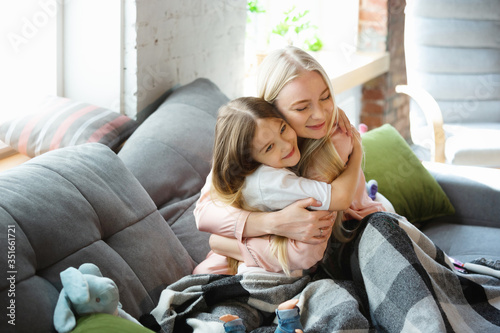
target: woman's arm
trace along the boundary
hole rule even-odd
[[[195,217],[197,228],[202,231],[227,237],[235,238],[241,241],[248,216],[250,212],[235,208],[213,200],[210,195],[211,177],[211,172],[207,177],[206,183],[202,189],[200,197],[197,202],[193,213]]]
[[[274,234],[312,244],[317,244],[325,241],[324,237],[317,238],[319,228],[326,228],[331,227],[332,221],[330,212],[326,211],[310,211],[305,208],[318,205],[315,199],[309,198],[294,203],[280,211],[264,213],[265,212],[250,212],[235,208],[212,200],[209,191],[212,176],[208,175],[206,183],[201,192],[201,195],[196,204],[194,214],[197,226],[199,230],[228,237],[235,238],[241,241],[245,237],[256,237],[270,234]]]
[[[332,213],[324,210],[314,211],[307,210],[307,207],[318,207],[322,205],[315,198],[306,198],[294,202],[283,209],[273,212],[252,212],[249,216],[245,227],[244,238],[257,237],[264,235],[277,235],[314,245],[325,242],[325,237],[318,237],[318,230],[332,227]],[[262,233],[263,229],[266,232]]]

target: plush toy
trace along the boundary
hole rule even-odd
[[[376,198],[376,195],[378,191],[378,184],[376,180],[369,180],[366,184],[366,189],[369,197],[373,200],[377,199]]]
[[[110,278],[103,277],[98,267],[93,264],[88,263],[81,265],[78,270],[72,266],[60,273],[61,281],[63,286],[54,313],[54,323],[55,329],[60,333],[69,332],[76,327],[76,316],[82,316],[94,313],[106,313],[119,316],[132,321],[140,325],[138,321],[123,310],[119,300],[119,294],[117,286]]]

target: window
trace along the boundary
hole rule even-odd
[[[0,94],[2,105],[0,112],[0,123],[9,119],[36,112],[40,102],[48,95],[57,95],[97,105],[120,112],[124,104],[121,99],[122,79],[122,32],[123,0],[24,0],[4,2],[0,17],[0,33],[2,37],[0,48]],[[0,141],[0,155],[9,154],[12,150]]]
[[[65,0],[64,4],[63,18],[62,49],[63,59],[62,64],[63,96],[101,106],[115,111],[120,112],[121,69],[122,65],[121,45],[122,41],[121,34],[121,0]]]
[[[4,9],[0,14],[0,26],[2,38],[0,56],[0,89],[2,104],[0,111],[0,122],[13,116],[18,116],[21,110],[30,110],[29,106],[43,96],[47,94],[57,94],[57,5],[55,1],[23,0],[25,1],[10,1],[4,4]]]
[[[323,50],[341,52],[347,57],[356,51],[357,40],[359,4],[355,1],[327,0],[257,0],[248,2],[248,13],[246,54],[248,70],[258,60],[259,54],[265,53],[269,50],[281,47],[287,44],[293,44],[306,50],[315,51]]]
[[[0,113],[0,122],[24,112],[30,112],[39,100],[47,95],[58,95],[102,106],[119,112],[121,105],[120,101],[121,77],[121,6],[122,0],[25,0],[7,2],[0,14],[0,30],[3,37],[0,54],[0,89],[2,100],[2,107]]]
[[[246,75],[245,94],[255,95],[255,71],[261,60],[269,50],[282,47],[287,44],[292,44],[309,51],[316,57],[327,71],[332,80],[338,75],[357,67],[355,62],[360,60],[355,56],[357,50],[359,7],[359,1],[325,0],[256,0],[248,2],[247,40],[245,45]],[[336,92],[337,102],[344,110],[355,125],[358,121],[360,105],[361,87],[357,86],[341,93]]]

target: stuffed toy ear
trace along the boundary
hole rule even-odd
[[[74,315],[70,307],[70,303],[63,288],[60,294],[56,305],[53,319],[54,321],[54,326],[57,332],[62,333],[70,332],[74,328],[76,324],[76,320]]]
[[[103,276],[99,269],[95,264],[89,263],[85,263],[81,265],[78,270],[83,274],[87,274],[96,276],[100,277],[104,277]]]
[[[69,298],[73,304],[80,304],[88,302],[90,296],[87,282],[81,272],[75,268],[71,267],[60,273],[61,280],[64,290]]]

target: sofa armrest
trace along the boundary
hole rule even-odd
[[[500,170],[498,169],[468,166],[461,166],[430,162],[423,162],[424,167],[429,171],[438,182],[450,200],[456,211],[455,215],[438,218],[445,221],[457,224],[474,225],[500,228]]]

